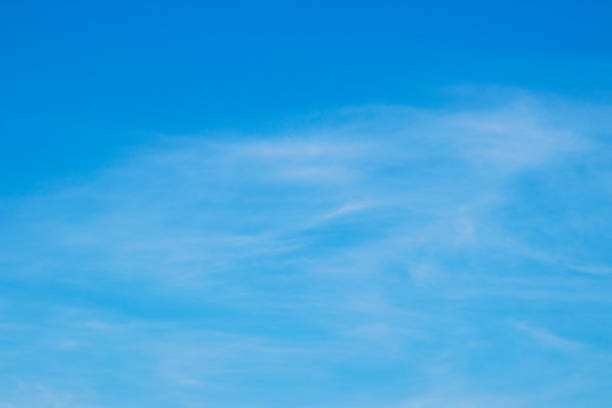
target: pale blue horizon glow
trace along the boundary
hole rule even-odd
[[[38,133],[37,123],[22,126],[47,154],[25,141],[9,141],[18,127],[19,115],[8,115],[2,125],[7,146],[6,181],[0,196],[0,408],[255,407],[362,408],[607,407],[612,399],[612,217],[612,103],[605,96],[572,92],[555,92],[520,81],[465,81],[450,72],[443,78],[430,77],[439,99],[399,100],[389,93],[372,98],[330,96],[285,108],[270,102],[282,86],[273,84],[259,107],[253,104],[254,121],[223,105],[217,110],[236,125],[219,123],[197,129],[196,108],[175,106],[195,100],[186,87],[184,100],[146,101],[122,115],[105,105],[110,119],[99,127],[93,101],[89,111],[60,95],[61,105],[27,113],[14,105],[5,107],[40,119],[50,134]],[[166,55],[181,54],[181,69],[189,70],[187,51],[161,46]],[[103,96],[103,75],[82,81]],[[63,117],[61,110],[71,107],[85,116]],[[255,70],[274,59],[243,62]],[[558,51],[557,58],[575,51],[601,55],[589,49]],[[119,25],[130,41],[140,36]],[[584,86],[565,77],[567,88]],[[227,91],[238,96],[241,80]],[[293,87],[306,96],[308,84]],[[121,85],[111,85],[121,100]],[[385,65],[371,69],[383,76]],[[160,88],[172,87],[168,77]],[[298,41],[298,51],[310,47]],[[478,45],[492,53],[491,44]]]

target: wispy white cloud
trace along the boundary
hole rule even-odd
[[[482,108],[429,110],[392,106],[347,108],[321,123],[272,135],[168,139],[138,150],[79,182],[67,182],[3,205],[0,256],[5,277],[14,290],[0,308],[4,339],[20,334],[24,351],[48,350],[47,359],[66,360],[102,354],[108,362],[104,367],[137,389],[146,381],[154,384],[153,396],[167,402],[177,398],[187,407],[209,397],[221,406],[248,406],[242,397],[262,385],[277,381],[307,399],[311,396],[299,383],[306,376],[317,386],[336,382],[346,389],[378,381],[368,375],[379,375],[387,381],[422,381],[431,389],[458,374],[470,387],[488,375],[465,363],[475,356],[507,368],[505,376],[523,377],[522,366],[497,360],[491,342],[503,343],[504,328],[495,326],[533,303],[542,309],[552,302],[577,304],[584,308],[605,304],[610,285],[606,246],[597,242],[610,224],[602,205],[610,201],[612,190],[600,174],[610,170],[601,152],[609,147],[593,124],[583,124],[590,110],[573,107],[584,119],[558,112],[545,100],[521,94]],[[476,392],[452,392],[394,395],[401,407],[476,406],[537,406],[533,401],[493,392],[494,383],[486,383]],[[581,354],[590,347],[555,334],[554,327],[529,316],[518,316],[514,328],[545,347]],[[594,183],[576,198],[558,175]],[[88,368],[81,367],[65,375],[100,381]],[[37,299],[35,304],[19,303],[24,292]],[[21,361],[17,356],[3,354],[4,360]],[[577,222],[576,217],[588,213],[594,217]],[[36,311],[35,321],[21,314]],[[95,394],[88,400],[110,402]],[[559,222],[572,227],[559,233]],[[355,384],[343,376],[351,370]],[[382,384],[372,392],[384,395]]]
[[[585,347],[581,343],[558,336],[545,329],[533,326],[525,322],[519,321],[513,323],[514,327],[531,337],[546,347],[557,349],[561,351],[578,351]]]

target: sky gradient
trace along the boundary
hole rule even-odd
[[[612,394],[612,133],[612,8],[604,2],[544,2],[503,5],[490,2],[211,2],[7,2],[0,6],[0,408],[106,408],[151,407],[220,408],[361,408],[608,407]]]

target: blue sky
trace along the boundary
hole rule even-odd
[[[5,1],[0,10],[0,408],[91,408],[126,407],[247,408],[256,407],[353,408],[607,407],[612,399],[612,217],[612,86],[611,7],[603,2],[427,2],[64,2],[60,4]]]

